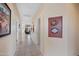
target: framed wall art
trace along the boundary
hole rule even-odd
[[[49,17],[48,20],[48,37],[53,37],[62,38],[62,16],[57,16],[55,17]]]
[[[0,3],[0,37],[8,35],[11,33],[11,11],[7,4],[5,3]]]

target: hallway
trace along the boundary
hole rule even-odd
[[[26,36],[28,35],[25,35],[25,40],[19,44],[18,43],[16,51],[15,56],[41,56],[41,53],[37,46],[34,44],[30,37],[30,35]]]
[[[59,4],[55,3],[56,4],[50,3],[52,4],[48,3],[14,3],[16,4],[11,3],[3,4],[1,3],[0,5],[1,9],[0,14],[1,12],[1,20],[4,20],[2,21],[1,21],[3,25],[1,25],[1,29],[0,29],[4,34],[4,35],[0,33],[2,37],[0,37],[0,56],[78,56],[79,54],[79,4],[74,4],[68,3],[70,4],[63,3],[65,4],[57,3]],[[32,34],[30,38],[30,35],[25,34],[27,32]],[[8,6],[10,10],[11,9],[11,12],[6,8]],[[3,26],[5,31],[6,30],[6,32],[3,31]],[[6,25],[4,22],[5,19]],[[7,34],[9,33],[9,35],[5,35]],[[5,4],[6,7],[4,7]],[[4,14],[4,18],[3,16]],[[7,29],[5,29],[6,27]]]

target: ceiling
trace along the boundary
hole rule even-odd
[[[23,19],[28,19],[32,18],[32,17],[38,10],[41,5],[40,3],[18,3],[16,4],[18,9],[18,10],[20,14]]]

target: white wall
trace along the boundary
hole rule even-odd
[[[78,17],[78,12],[76,8],[79,8],[77,7],[79,6],[76,7],[75,4],[45,4],[41,7],[43,8],[40,8],[39,12],[33,17],[33,22],[35,22],[36,18],[39,17],[41,18],[41,27],[40,31],[41,29],[40,35],[41,33],[40,38],[41,42],[40,45],[41,43],[40,49],[44,56],[45,55],[54,55],[52,56],[57,55],[55,56],[59,55],[57,56],[63,55],[61,56],[66,55],[77,55],[78,53],[78,48],[77,50],[78,46],[76,44],[76,40],[78,40],[79,36],[77,34],[79,31],[78,30],[78,26],[77,28],[78,24],[77,21],[78,23],[78,19],[77,15]],[[55,17],[56,16],[63,16],[63,38],[58,38],[48,37],[48,17]],[[36,40],[33,41],[36,42]]]
[[[2,56],[6,55],[6,56],[10,55],[14,55],[16,48],[16,43],[17,36],[16,32],[17,34],[16,29],[17,31],[16,26],[17,28],[16,24],[16,20],[18,20],[15,9],[16,8],[12,5],[14,4],[8,4],[9,8],[10,6],[11,12],[11,34],[0,38],[0,55],[4,55]]]
[[[34,44],[38,45],[38,19],[41,17],[36,17],[35,20],[36,20],[34,24],[34,32],[32,32],[32,37],[33,39],[32,40],[36,43]],[[39,23],[39,25],[40,25],[40,24]],[[40,30],[40,29],[39,28],[39,30]]]

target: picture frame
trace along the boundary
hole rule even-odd
[[[0,37],[1,37],[11,34],[11,10],[7,4],[5,3],[0,3]]]
[[[49,17],[48,20],[48,37],[49,37],[62,38],[62,34],[63,30],[62,32],[63,27],[62,29],[63,25],[63,22],[62,24],[63,20],[63,16],[56,16],[54,17]]]

